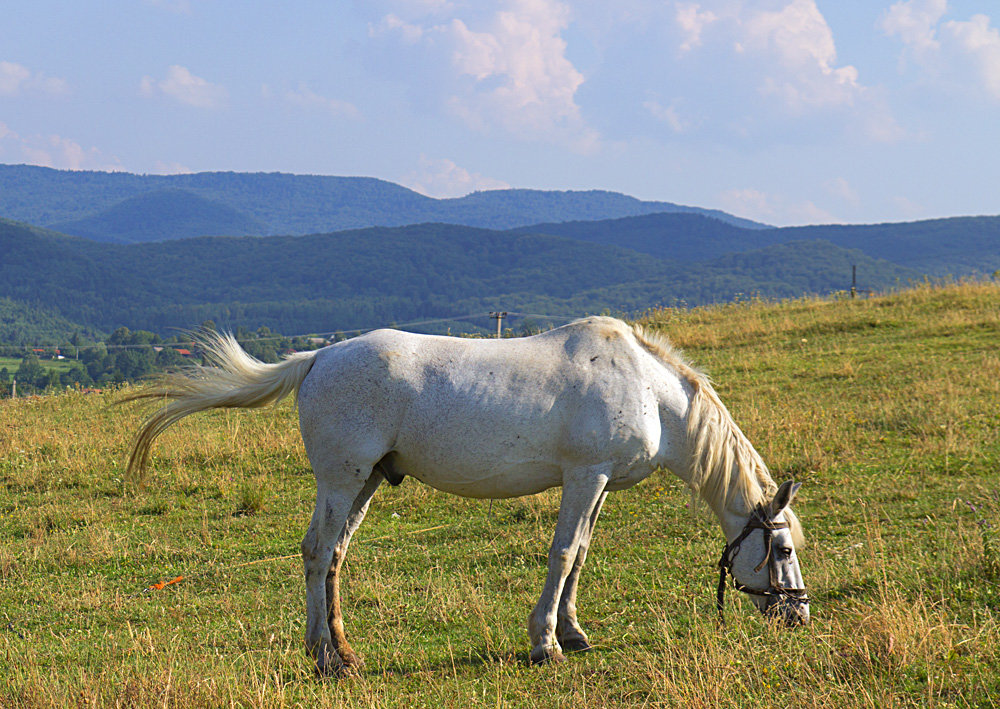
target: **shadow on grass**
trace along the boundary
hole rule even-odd
[[[497,665],[517,668],[542,670],[546,665],[530,665],[530,651],[526,644],[525,650],[516,652],[490,650],[481,646],[465,652],[461,656],[447,657],[435,662],[431,662],[418,665],[400,662],[392,662],[371,670],[363,669],[363,674],[382,677],[395,676],[419,676],[423,674],[437,674],[444,671],[481,668],[492,665]],[[610,647],[594,646],[590,651],[566,652],[567,663],[581,660],[584,656],[609,653],[614,650]]]

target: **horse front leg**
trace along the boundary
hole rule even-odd
[[[317,501],[309,527],[301,545],[306,585],[307,619],[305,645],[319,673],[327,676],[345,673],[346,665],[334,646],[329,621],[329,608],[327,593],[327,578],[333,565],[335,549],[356,500],[372,474],[372,467],[368,466],[368,473],[363,477],[355,472],[360,466],[340,471],[317,471]]]
[[[334,549],[331,565],[326,577],[326,594],[328,606],[327,620],[334,648],[348,670],[360,670],[364,663],[347,641],[342,613],[339,584],[341,567],[352,537],[362,522],[372,498],[383,478],[382,473],[374,472],[369,478],[354,502]]]
[[[575,561],[561,593],[557,614],[557,623],[556,632],[561,648],[565,651],[580,652],[592,649],[588,639],[577,619],[576,599],[579,577],[586,560],[594,529],[603,504],[607,496],[607,492],[603,492],[600,496],[590,517],[589,522],[581,538]]]
[[[557,612],[566,580],[573,570],[584,534],[589,527],[595,509],[603,497],[610,473],[610,464],[573,469],[564,474],[563,490],[556,529],[548,558],[548,572],[541,596],[528,620],[528,630],[532,645],[530,660],[532,664],[566,660],[556,636]]]

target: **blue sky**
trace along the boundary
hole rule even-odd
[[[104,0],[99,3],[38,0],[12,0],[0,8],[0,162],[151,173],[223,170],[374,176],[403,184],[435,197],[493,188],[608,189],[640,197],[720,209],[773,224],[895,221],[1000,211],[1000,2],[983,0],[376,0],[350,2],[195,0]]]

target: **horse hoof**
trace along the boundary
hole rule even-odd
[[[324,653],[321,657],[316,660],[314,667],[316,673],[319,677],[337,679],[344,677],[351,672],[351,668],[344,662],[338,654],[334,653]]]
[[[358,672],[364,668],[365,664],[362,658],[354,652],[353,651],[342,654],[342,661],[346,671],[353,673]]]
[[[537,647],[532,649],[530,656],[530,665],[539,665],[551,663],[555,664],[565,662],[568,660],[558,647]]]
[[[582,637],[568,638],[560,641],[562,649],[567,652],[585,652],[591,650],[592,648],[586,637]]]

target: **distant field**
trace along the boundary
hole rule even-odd
[[[40,359],[40,363],[44,368],[55,370],[61,373],[69,370],[72,360],[67,359],[61,360]],[[0,369],[6,367],[11,375],[17,372],[22,360],[22,358],[0,357]]]
[[[581,582],[580,619],[597,648],[558,667],[529,668],[525,620],[540,592],[559,491],[491,504],[443,495],[413,482],[380,490],[347,558],[344,592],[347,633],[368,664],[360,676],[339,682],[315,680],[303,651],[304,592],[298,546],[312,511],[315,490],[291,405],[254,412],[213,412],[184,421],[159,441],[147,486],[137,490],[122,481],[127,445],[143,414],[134,408],[108,406],[116,396],[67,393],[0,404],[0,706],[73,706],[658,707],[997,706],[1000,687],[1000,286],[965,284],[858,300],[753,301],[702,309],[656,311],[648,317],[712,375],[721,396],[778,478],[804,482],[797,508],[810,543],[799,553],[812,601],[813,623],[791,632],[768,626],[737,593],[727,595],[729,624],[719,627],[714,610],[715,565],[723,535],[707,514],[688,509],[689,494],[666,472],[607,500]],[[148,593],[143,588],[180,576],[182,581]]]

